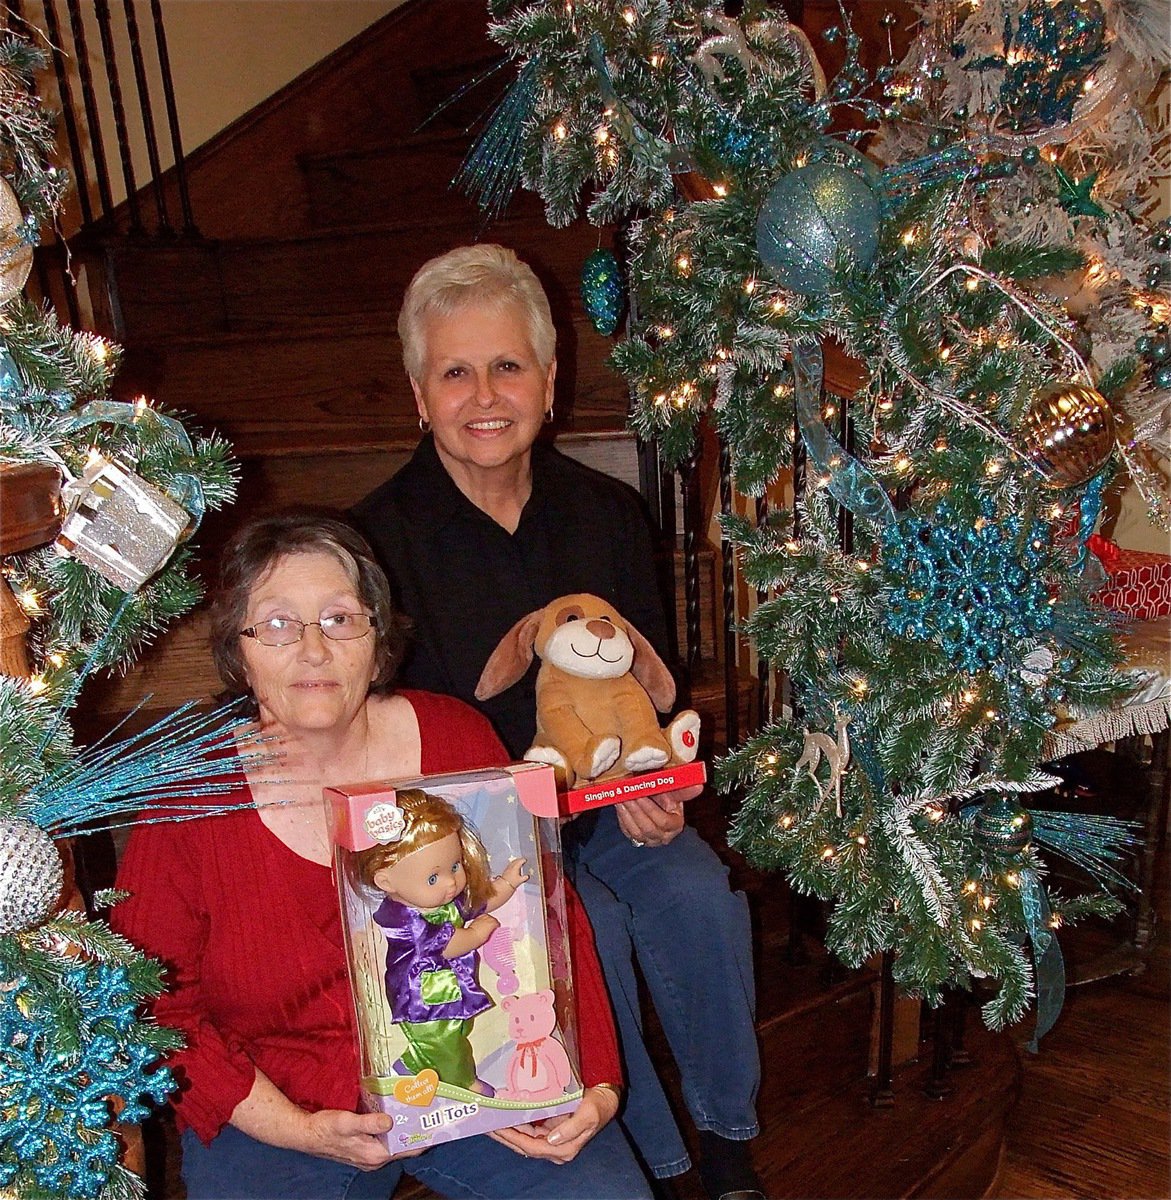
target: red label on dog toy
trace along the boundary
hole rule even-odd
[[[593,783],[558,794],[562,815],[622,802],[638,796],[672,791],[706,783],[706,767],[702,759],[690,763],[663,767],[658,770]]]

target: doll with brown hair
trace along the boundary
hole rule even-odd
[[[501,875],[491,877],[486,849],[472,827],[448,801],[418,789],[398,791],[394,804],[377,805],[367,817],[367,828],[379,843],[353,856],[360,881],[386,894],[373,917],[387,937],[385,985],[392,1016],[408,1042],[400,1062],[413,1075],[430,1068],[446,1083],[481,1093],[488,1087],[478,1079],[469,1038],[472,1019],[493,1004],[476,979],[478,952],[500,924],[490,913],[505,903],[528,878],[524,859],[513,859]]]

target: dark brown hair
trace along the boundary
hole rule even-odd
[[[387,579],[367,542],[355,529],[332,513],[318,509],[296,508],[248,521],[231,537],[221,557],[219,586],[210,609],[210,644],[215,666],[229,696],[240,697],[251,695],[239,641],[252,590],[263,576],[282,558],[299,553],[325,552],[337,559],[350,577],[361,603],[371,612],[374,625],[376,674],[369,690],[374,693],[390,691],[404,652],[410,622],[394,608]]]

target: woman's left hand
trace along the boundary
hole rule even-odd
[[[591,1087],[586,1089],[575,1113],[550,1118],[540,1123],[493,1131],[488,1135],[525,1157],[546,1159],[561,1164],[572,1161],[580,1151],[617,1113],[619,1097],[613,1089],[606,1087]]]
[[[615,805],[620,830],[634,843],[650,847],[665,846],[681,832],[684,826],[683,803],[702,793],[702,785],[650,796],[638,796]]]

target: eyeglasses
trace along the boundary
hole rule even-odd
[[[352,613],[344,612],[327,616],[316,622],[305,622],[291,618],[272,618],[239,631],[240,635],[253,638],[265,646],[280,647],[297,643],[301,640],[307,627],[316,626],[329,640],[344,641],[354,640],[364,636],[374,628],[373,618],[364,613]]]

